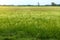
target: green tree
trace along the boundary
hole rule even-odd
[[[52,6],[56,6],[56,5],[53,1],[51,4]]]
[[[40,3],[38,1],[38,6],[40,6]]]

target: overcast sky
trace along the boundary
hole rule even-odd
[[[51,4],[51,2],[54,2],[58,4],[60,3],[60,0],[0,0],[0,5],[12,5],[10,4],[15,5],[28,5],[29,4],[33,5],[37,5],[38,1],[41,5],[47,4]]]

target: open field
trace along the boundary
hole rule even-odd
[[[60,7],[0,7],[0,40],[59,40],[60,38]]]

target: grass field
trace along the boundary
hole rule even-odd
[[[0,7],[0,40],[59,40],[60,38],[60,7],[6,7],[2,6],[4,7]]]

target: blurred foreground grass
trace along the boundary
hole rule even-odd
[[[60,7],[0,7],[0,40],[59,40],[60,38]]]

